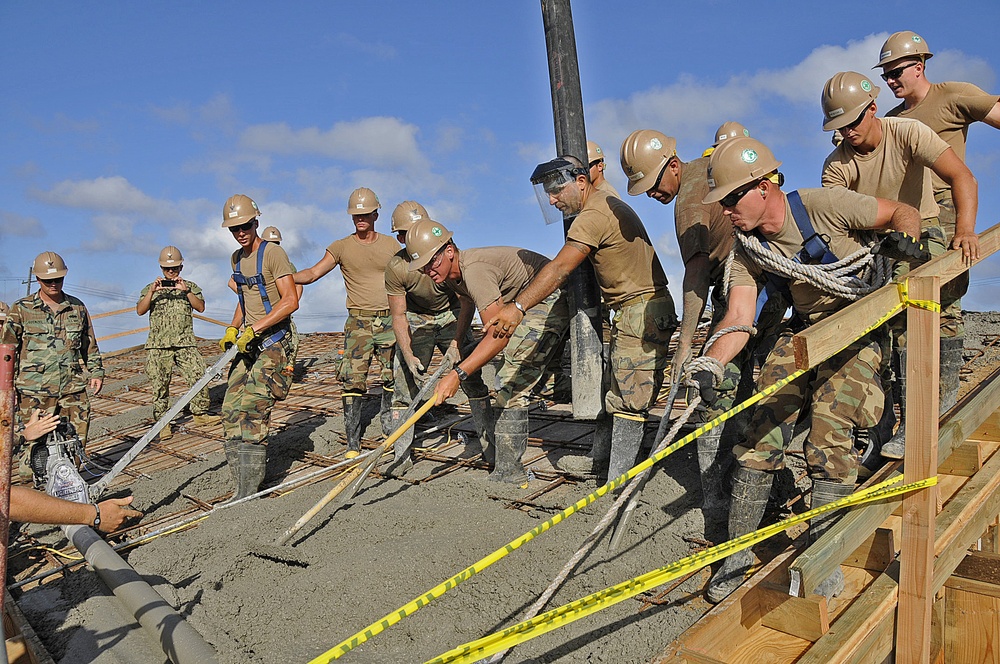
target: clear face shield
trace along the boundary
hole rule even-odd
[[[546,225],[561,223],[565,217],[577,214],[582,208],[582,192],[576,182],[576,176],[586,172],[561,159],[557,159],[537,167],[531,179]]]

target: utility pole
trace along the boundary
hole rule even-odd
[[[541,0],[541,4],[548,59],[557,155],[574,155],[584,164],[588,163],[581,87],[570,0]],[[605,365],[602,334],[601,299],[595,273],[589,261],[585,261],[571,273],[567,283],[573,315],[571,327],[571,339],[573,414],[575,419],[597,419],[603,412]],[[564,217],[564,235],[574,219],[574,215]]]

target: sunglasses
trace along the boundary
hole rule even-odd
[[[178,272],[178,273],[182,270],[182,266],[168,267],[162,267],[161,265],[161,269],[165,272]]]
[[[229,229],[232,233],[245,232],[250,231],[257,219],[252,220],[240,225],[230,227]]]
[[[38,281],[44,284],[49,285],[60,283],[64,282],[64,277],[58,277],[51,279],[45,279],[39,278]]]
[[[905,69],[921,63],[917,62],[911,62],[911,63],[898,67],[880,74],[882,79],[887,82],[890,78],[897,80],[899,79]]]
[[[757,181],[747,188],[729,194],[720,200],[720,204],[724,207],[730,208],[735,207],[742,198],[749,192],[756,188],[759,184],[760,180]]]
[[[839,129],[842,133],[845,130],[853,130],[857,128],[861,123],[864,119],[868,109],[870,106],[863,111],[856,120]]]

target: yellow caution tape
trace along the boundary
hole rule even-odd
[[[647,458],[622,475],[609,481],[594,491],[533,529],[479,560],[438,585],[341,642],[312,660],[308,664],[325,664],[344,655],[464,582],[548,530],[610,492],[624,485],[637,475],[682,447],[784,387],[806,373],[809,369],[800,369],[753,395],[738,405],[701,426],[656,454]],[[908,303],[915,303],[906,296],[905,281],[900,291],[901,302],[893,307],[877,322],[846,343],[841,350],[845,349],[889,320]]]
[[[900,299],[900,303],[892,312],[890,317],[900,310],[909,305],[931,311],[937,312],[941,312],[940,303],[932,300],[920,300],[910,299],[908,293],[908,279],[904,279],[903,281],[896,284]]]
[[[718,545],[642,575],[574,601],[501,631],[462,645],[430,660],[425,664],[444,664],[473,662],[510,648],[651,589],[662,585],[753,545],[798,524],[824,513],[845,507],[876,501],[911,491],[926,488],[937,484],[937,476],[900,486],[891,486],[902,481],[901,477],[891,479],[865,490]]]

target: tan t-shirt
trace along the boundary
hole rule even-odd
[[[702,200],[709,192],[707,173],[710,157],[702,157],[683,165],[680,185],[675,202],[674,215],[676,232],[682,260],[685,264],[700,252],[709,255],[711,280],[714,284],[721,280],[733,243],[733,224],[724,214],[722,206],[717,203],[703,204]]]
[[[443,285],[438,285],[428,276],[419,271],[408,271],[408,255],[404,249],[393,256],[387,265],[384,274],[385,289],[388,296],[406,296],[407,310],[419,314],[432,315],[459,308],[456,294]]]
[[[597,189],[589,198],[567,232],[567,239],[587,245],[592,249],[589,257],[594,266],[603,297],[608,306],[613,307],[632,297],[643,294],[666,290],[667,279],[644,226],[636,213],[623,201]]]
[[[550,259],[538,253],[522,248],[503,246],[495,246],[460,250],[459,262],[462,276],[461,281],[447,280],[445,285],[458,294],[471,298],[480,312],[499,299],[504,303],[509,303],[529,284]]]
[[[827,158],[822,171],[822,183],[824,187],[841,186],[860,193],[905,203],[919,209],[922,219],[937,218],[939,209],[933,198],[930,166],[949,148],[948,144],[923,123],[910,119],[891,117],[881,119],[883,138],[879,145],[868,154],[860,154],[845,140]]]
[[[361,243],[355,233],[332,243],[326,250],[341,268],[347,293],[346,305],[348,309],[377,310],[388,310],[388,303],[385,287],[385,269],[390,259],[401,250],[401,245],[390,236],[378,233],[373,243]]]
[[[964,162],[966,151],[966,143],[969,124],[984,119],[1000,99],[999,95],[991,95],[971,83],[957,82],[933,83],[925,98],[907,110],[902,103],[886,113],[886,117],[903,117],[919,120],[928,126],[948,144]],[[948,189],[948,185],[932,173],[934,192]]]
[[[829,237],[830,250],[840,260],[862,248],[867,229],[873,228],[876,223],[878,204],[874,197],[860,194],[841,187],[816,189],[800,189],[799,194],[815,231]],[[788,282],[794,309],[813,323],[851,303],[848,299],[828,294],[802,280],[795,279]],[[802,249],[803,240],[786,199],[784,224],[776,234],[758,234],[766,241],[770,249],[790,259]],[[746,256],[737,245],[730,283],[734,286],[763,286],[768,278],[764,271]]]
[[[283,249],[278,244],[262,242],[260,246],[248,256],[242,257],[242,249],[237,250],[231,257],[231,267],[235,273],[236,263],[238,259],[241,274],[247,278],[255,276],[257,272],[257,257],[260,247],[264,247],[262,270],[267,295],[272,309],[281,300],[276,281],[282,277],[294,274],[295,270]],[[266,315],[263,303],[257,286],[242,286],[244,299],[245,313],[245,325],[252,325]]]
[[[613,197],[621,199],[621,196],[617,190],[613,187],[609,181],[605,178],[599,185],[595,185],[597,189],[606,193]]]

